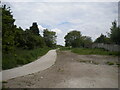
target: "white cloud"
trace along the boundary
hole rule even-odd
[[[39,31],[39,33],[42,37],[43,35],[44,28],[45,29],[47,28],[45,28],[40,25],[38,25]]]
[[[4,2],[118,2],[120,0],[4,0]]]
[[[51,31],[53,31],[57,33],[57,34],[61,34],[62,32],[63,31],[57,28],[54,29],[51,29]]]
[[[45,28],[40,25],[38,25],[39,30],[42,31],[45,29],[47,28]]]

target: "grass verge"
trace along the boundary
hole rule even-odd
[[[39,48],[31,50],[27,50],[18,48],[13,52],[15,53],[3,54],[2,59],[2,68],[3,70],[8,69],[19,66],[19,65],[23,65],[31,62],[37,59],[41,56],[42,56],[47,53],[50,49],[51,48],[49,48],[45,47],[47,48]]]
[[[65,50],[71,50],[71,52],[83,55],[107,55],[120,56],[120,52],[117,52],[107,51],[103,49],[99,49],[95,48],[96,49],[86,48],[72,48],[66,47],[59,49],[64,51]]]

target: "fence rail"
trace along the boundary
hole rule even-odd
[[[92,43],[92,48],[103,48],[110,51],[120,51],[120,45],[112,44],[108,44],[98,43],[94,43],[93,45]]]

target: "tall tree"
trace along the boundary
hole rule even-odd
[[[54,47],[56,44],[56,39],[57,35],[56,37],[56,32],[50,31],[47,29],[45,29],[43,33],[43,35],[45,42],[48,47]]]
[[[88,47],[91,45],[89,44],[93,44],[92,43],[91,37],[86,36],[82,36],[81,32],[76,30],[70,32],[64,37],[65,41],[65,46],[79,47]]]
[[[7,8],[6,5],[3,5],[2,8],[2,43],[3,53],[4,51],[7,52],[12,51],[14,48],[14,38],[16,25],[14,25],[15,19],[13,19],[13,16],[10,10],[10,7]]]
[[[39,35],[39,30],[38,26],[36,22],[34,22],[30,28],[30,29],[32,32],[33,33],[36,35]]]
[[[70,32],[64,37],[65,41],[65,46],[68,46],[79,47],[80,43],[79,41],[80,41],[81,36],[82,36],[80,31],[77,31],[75,30]]]
[[[107,36],[102,34],[93,42],[98,43],[110,44],[111,42],[110,38],[106,37]]]
[[[116,44],[119,44],[120,46],[120,27],[117,26],[117,22],[115,21],[113,22],[112,23],[112,27],[110,29],[111,31],[109,35],[111,40]]]
[[[92,45],[92,41],[91,37],[87,36],[82,36],[83,45],[82,43],[83,47],[90,47],[91,43]]]

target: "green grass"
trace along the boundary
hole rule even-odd
[[[114,63],[112,62],[108,62],[110,61],[106,62],[106,64],[110,65],[114,65]]]
[[[116,64],[119,68],[120,67],[120,63],[118,62],[116,62]]]
[[[67,50],[71,50],[71,48],[69,47],[63,47],[59,49],[62,51]]]
[[[81,48],[73,48],[71,51],[78,54],[87,55],[93,55],[91,54],[98,55],[112,55],[116,56],[120,55],[120,52],[115,52],[107,51],[103,49],[95,49]]]
[[[83,55],[108,55],[119,56],[120,54],[120,52],[115,52],[107,51],[103,49],[99,49],[95,48],[96,49],[86,48],[71,48],[66,47],[59,49],[62,50],[71,50],[71,52]]]
[[[46,48],[48,47],[44,48],[39,48],[31,50],[27,50],[18,48],[13,52],[15,53],[3,54],[2,59],[2,68],[3,70],[8,69],[19,66],[19,65],[23,65],[31,62],[35,60],[41,56],[47,53],[50,49],[51,48]]]

